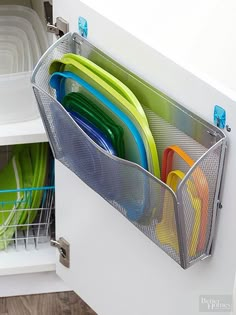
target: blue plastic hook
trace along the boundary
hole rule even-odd
[[[78,20],[78,26],[79,32],[81,36],[87,38],[88,34],[88,23],[86,19],[80,16]]]
[[[214,124],[218,127],[222,129],[224,129],[226,124],[226,111],[221,107],[217,105],[215,105],[214,110]]]

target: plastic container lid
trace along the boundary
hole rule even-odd
[[[41,21],[39,17],[35,11],[28,7],[16,5],[1,5],[0,8],[0,16],[14,16],[18,17],[23,18],[29,22],[32,26],[36,34],[37,40],[41,49],[41,53],[43,53],[48,47],[48,43],[47,34],[46,30]]]
[[[47,174],[48,154],[48,143],[35,143],[28,146],[32,165],[32,170],[33,174],[32,183],[31,187],[40,187],[44,186]],[[32,198],[29,198],[26,203],[25,208],[29,208],[36,209],[40,207],[41,199],[42,201],[43,191],[41,190],[36,190],[32,192]],[[31,212],[23,211],[20,219],[19,224],[25,224],[26,222],[30,224],[34,221],[37,215],[38,211],[32,210]],[[24,155],[24,152],[20,153]],[[25,169],[26,173],[28,171]],[[22,228],[25,229],[25,227]]]
[[[103,69],[90,60],[80,55],[69,53],[64,55],[59,61],[58,59],[59,67],[63,64],[69,64],[79,67],[82,71],[86,67],[88,71],[87,74],[91,72],[97,76],[102,80],[108,84],[114,90],[120,95],[120,99],[124,98],[132,106],[136,109],[147,124],[148,124],[147,118],[141,105],[136,97],[133,93],[128,87],[115,77],[108,72]],[[57,69],[52,71],[51,67],[56,67],[57,62],[53,61],[50,67],[50,71],[54,72],[56,71],[60,71],[63,69]],[[66,70],[69,71],[71,70]]]
[[[1,213],[0,224],[0,250],[4,249],[9,241],[5,242],[4,239],[11,238],[15,231],[14,227],[8,227],[13,217],[15,217],[15,222],[18,223],[18,214],[14,210],[18,208],[23,197],[22,193],[16,191],[8,192],[2,192],[7,189],[13,190],[22,188],[22,176],[21,169],[19,163],[18,156],[14,156],[7,165],[0,173],[0,183],[1,197],[2,205],[1,210],[10,210]],[[11,202],[15,200],[15,203]]]
[[[87,135],[98,145],[106,151],[113,155],[117,155],[117,154],[111,143],[107,137],[97,128],[90,122],[85,118],[79,114],[75,112],[71,111],[69,111],[70,116],[74,119],[74,120]]]
[[[73,92],[68,94],[63,98],[62,103],[67,110],[72,111],[78,113],[83,117],[90,121],[95,126],[104,133],[111,142],[113,146],[116,150],[118,156],[125,159],[125,149],[123,136],[124,132],[122,128],[118,125],[103,111],[96,104],[92,102],[87,98],[83,94]]]
[[[148,161],[148,170],[157,177],[160,177],[160,173],[159,164],[156,146],[155,142],[146,119],[145,120],[136,107],[129,102],[115,89],[109,84],[94,73],[92,71],[73,59],[64,57],[61,59],[65,61],[67,60],[69,64],[64,64],[61,62],[63,66],[63,70],[71,72],[75,74],[84,80],[88,83],[94,88],[102,94],[118,108],[125,113],[134,124],[142,138],[144,143]],[[52,62],[49,72],[51,73],[52,68],[54,68]],[[69,87],[69,90],[65,90],[65,94],[71,91]],[[61,63],[57,59],[56,64]],[[77,91],[74,88],[73,91]]]
[[[57,94],[57,98],[60,102],[64,95],[65,85],[70,84],[76,84],[80,89],[82,94],[84,95],[97,105],[103,111],[118,125],[121,126],[124,131],[124,137],[126,157],[129,160],[140,165],[147,170],[148,168],[146,154],[146,152],[142,138],[137,129],[130,118],[111,102],[99,92],[78,76],[70,72],[56,72],[51,76],[50,83],[51,87],[56,89]]]

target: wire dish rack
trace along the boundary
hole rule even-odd
[[[54,193],[55,189],[53,185],[46,187],[42,187],[22,189],[12,190],[0,190],[0,219],[3,223],[0,227],[0,251],[3,250],[7,251],[14,249],[18,250],[23,248],[28,249],[38,248],[43,244],[49,242],[52,232],[52,220],[55,208],[54,201]],[[41,199],[41,203],[39,208],[30,208],[35,194],[39,195]],[[4,194],[6,200],[6,195],[16,193],[20,197],[16,200],[9,200],[6,202],[1,200],[1,195]],[[8,217],[8,220],[4,219]]]
[[[220,191],[226,147],[226,137],[222,131],[188,110],[116,62],[79,35],[68,33],[50,47],[38,63],[33,73],[32,82],[40,113],[46,129],[54,156],[78,176],[89,186],[120,212],[143,233],[180,265],[185,269],[191,266],[196,262],[211,255],[215,233],[217,213],[220,202]],[[171,174],[170,182],[176,187],[172,189],[164,182],[137,164],[111,155],[98,146],[74,121],[62,105],[56,100],[55,92],[50,86],[49,66],[53,59],[59,59],[66,53],[72,53],[84,56],[115,76],[132,90],[143,107],[147,117],[150,129],[154,138],[158,152],[160,167],[164,169],[163,157],[168,158],[167,167],[171,163],[174,169],[179,171]],[[192,159],[186,159],[177,148],[182,148]]]

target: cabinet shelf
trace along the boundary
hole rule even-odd
[[[0,252],[0,276],[19,274],[33,273],[35,272],[54,271],[56,268],[56,248],[51,247],[49,243],[41,244],[40,250],[34,249],[29,250],[25,250],[23,244],[21,249],[19,246],[17,252],[13,247],[12,251],[10,248],[7,252]],[[19,257],[19,252],[20,254],[20,260]]]
[[[4,145],[21,144],[26,143],[47,142],[47,138],[44,127],[40,118],[33,120],[24,122],[8,124],[0,125],[0,145]]]

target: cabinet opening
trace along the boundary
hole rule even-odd
[[[54,236],[54,214],[55,210],[54,199],[54,161],[48,143],[34,143],[0,147],[0,253],[3,251],[7,252],[15,250],[19,251],[22,250],[39,249],[44,246],[49,244],[51,236]]]

